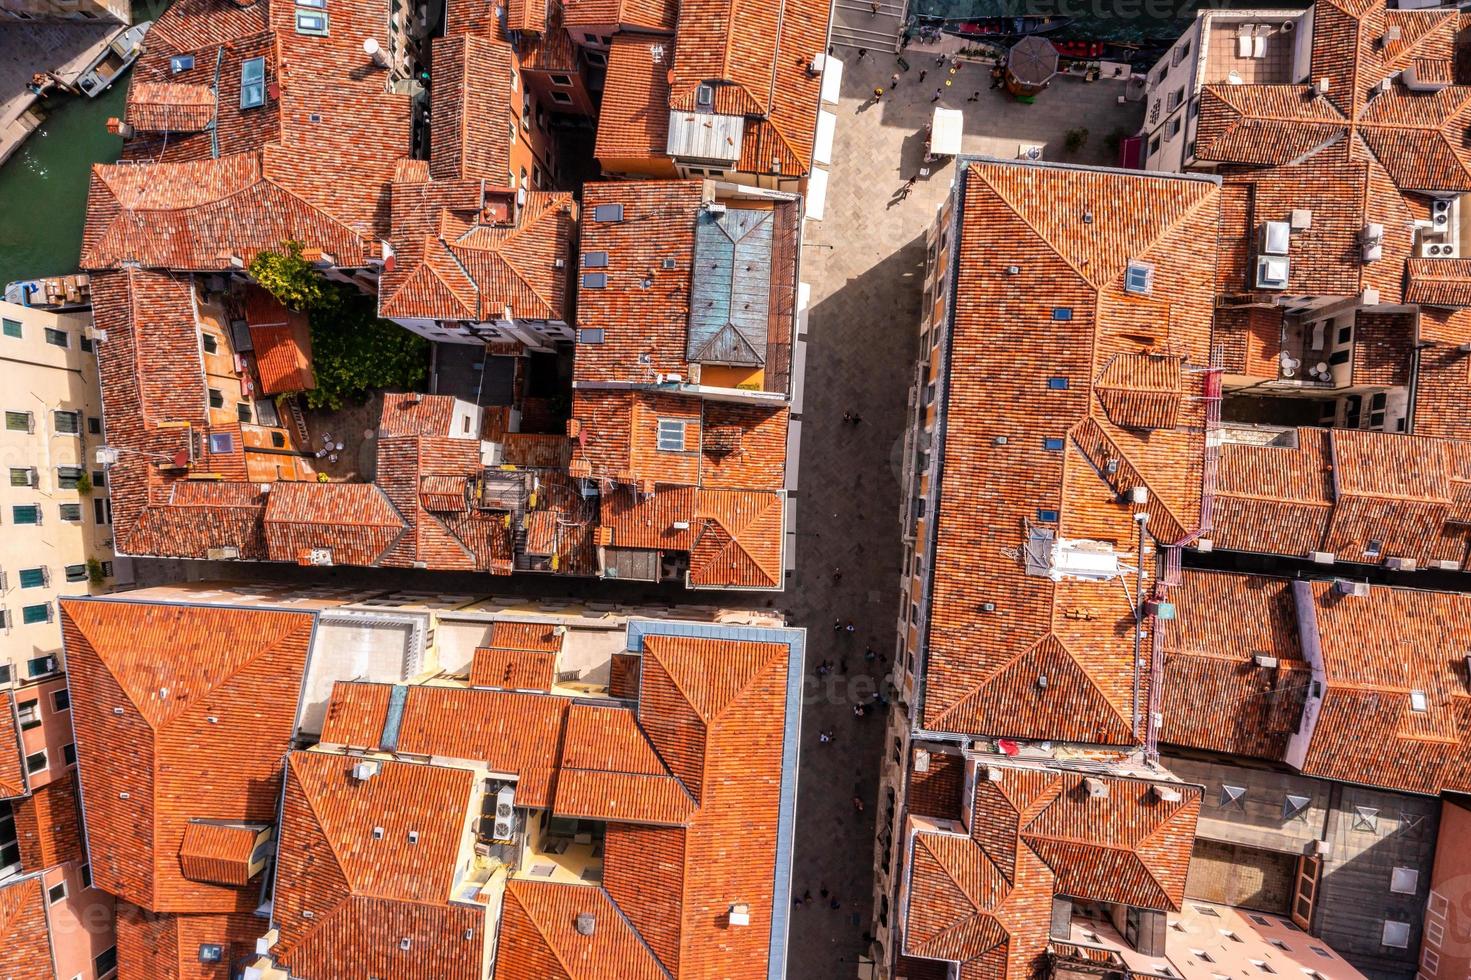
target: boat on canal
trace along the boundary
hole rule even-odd
[[[123,31],[112,39],[93,62],[87,66],[77,78],[76,86],[86,96],[94,98],[112,86],[127,70],[141,54],[144,36],[153,21],[145,21]]]

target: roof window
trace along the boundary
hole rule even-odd
[[[1411,710],[1422,713],[1428,711],[1428,699],[1425,691],[1421,690],[1412,690],[1410,693],[1410,702]]]
[[[604,341],[604,328],[583,328],[578,331],[578,342],[584,344],[602,344]]]
[[[599,222],[619,222],[623,220],[623,205],[619,203],[596,205],[593,210],[593,220]]]
[[[660,452],[683,452],[685,448],[685,431],[686,423],[682,420],[659,419],[658,423],[657,438],[657,447]]]
[[[1061,452],[1064,447],[1064,440],[1061,438],[1045,438],[1043,441],[1043,448],[1048,451],[1053,452]]]
[[[243,60],[241,67],[240,109],[245,109],[259,107],[265,104],[265,60],[262,56]]]
[[[696,93],[696,103],[699,108],[708,109],[713,108],[714,94],[714,87],[705,83],[698,86]]]
[[[1150,295],[1152,291],[1153,274],[1154,270],[1153,266],[1146,263],[1131,260],[1126,267],[1124,287],[1127,293],[1138,295]]]
[[[313,36],[328,36],[328,17],[325,11],[320,12],[298,9],[295,13],[295,29],[298,34]]]
[[[1050,390],[1068,390],[1070,385],[1068,378],[1060,376],[1055,376],[1048,379],[1047,386]]]
[[[1413,895],[1417,892],[1419,871],[1415,868],[1403,867],[1394,867],[1391,874],[1390,889],[1391,893]]]
[[[583,264],[584,268],[606,268],[608,265],[608,253],[604,251],[583,252]]]
[[[195,59],[193,54],[183,54],[172,56],[169,63],[171,73],[176,74],[190,70],[195,67]]]
[[[585,273],[582,277],[582,287],[592,289],[600,289],[606,287],[607,283],[607,274],[604,272],[591,272]]]
[[[1071,321],[1073,318],[1073,310],[1069,307],[1055,307],[1052,312],[1052,319],[1055,321]]]
[[[1383,924],[1381,941],[1383,946],[1403,949],[1409,947],[1410,926],[1408,922],[1392,920],[1384,920]]]
[[[208,438],[208,446],[210,454],[228,454],[233,452],[233,439],[231,433],[211,433]]]

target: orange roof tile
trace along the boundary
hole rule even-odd
[[[21,864],[25,871],[40,871],[68,862],[82,863],[86,860],[82,832],[82,823],[75,772],[68,772],[63,776],[35,788],[29,796],[12,804],[16,836],[21,849]]]
[[[245,886],[259,868],[252,869],[256,856],[257,844],[268,829],[265,825],[214,821],[191,820],[186,827],[179,854],[179,861],[183,874],[192,880],[235,886]]]
[[[225,912],[254,909],[258,897],[253,892],[187,880],[182,874],[177,857],[192,818],[273,822],[280,757],[290,744],[313,621],[310,613],[67,598],[61,609],[92,870],[99,888],[154,911]]]
[[[435,179],[462,178],[487,179],[494,187],[509,183],[510,158],[506,126],[515,124],[512,109],[513,50],[509,44],[493,38],[464,34],[443,38],[432,50],[431,120],[430,172]]]
[[[472,686],[549,692],[555,682],[556,655],[552,653],[482,647],[475,650],[469,672],[469,682]]]
[[[284,481],[272,484],[264,514],[264,531],[269,559],[276,561],[297,561],[314,549],[328,549],[335,564],[376,565],[405,535],[408,525],[383,490],[376,484],[295,482]]]
[[[673,49],[672,39],[659,35],[643,35],[620,32],[614,36],[608,53],[604,97],[599,109],[594,154],[605,169],[616,169],[621,161],[651,161],[666,157],[668,146],[669,108],[669,65]]]
[[[202,84],[139,81],[130,87],[128,102],[124,114],[124,122],[141,131],[163,133],[190,133],[205,130],[213,121],[216,110],[215,92],[209,86]]]
[[[303,323],[299,326],[291,325],[252,327],[250,331],[262,390],[266,395],[315,389],[315,380],[311,365],[309,346],[305,336]]]
[[[279,961],[304,980],[324,980],[345,970],[386,975],[399,972],[408,959],[425,975],[452,980],[477,980],[481,977],[486,913],[483,906],[451,904],[450,899],[469,824],[476,779],[473,771],[383,760],[373,777],[363,782],[351,775],[354,759],[322,752],[295,752],[288,756],[277,867],[278,886],[272,915],[281,935],[273,950]]]
[[[39,875],[13,878],[0,887],[0,931],[7,939],[0,947],[0,975],[12,980],[54,980],[52,947],[43,880]]]
[[[267,921],[251,912],[189,915],[151,912],[121,901],[116,906],[118,977],[142,976],[162,980],[231,980],[233,966],[254,951],[257,939],[267,931]],[[220,945],[222,949],[221,961],[210,964],[200,963],[199,952],[202,944]]]
[[[669,980],[670,974],[666,972],[602,887],[520,880],[508,882],[500,929],[496,973],[505,980],[624,980]],[[592,915],[594,924],[590,935],[580,933],[576,926],[580,915]]]
[[[583,27],[619,27],[619,32],[614,34],[614,44],[622,33],[639,28],[672,32],[677,22],[677,4],[669,0],[564,0],[563,6],[566,26],[570,28]]]
[[[1154,781],[1005,765],[977,759],[981,772],[971,776],[975,809],[965,817],[971,832],[922,828],[912,817],[907,828],[909,852],[902,887],[907,894],[903,952],[909,956],[965,964],[962,975],[990,980],[1011,980],[1031,975],[1047,946],[1053,894],[1162,910],[1180,908],[1200,804],[1200,788],[1174,783],[1182,798],[1170,804],[1154,794]],[[1085,778],[1103,782],[1106,795],[1097,798],[1082,787]],[[986,769],[998,769],[1001,778],[984,779]]]
[[[1106,543],[1131,552],[1138,532],[1129,506],[1118,503],[1135,486],[1148,488],[1149,533],[1168,544],[1184,539],[1199,525],[1203,466],[1201,368],[1209,362],[1213,256],[1191,243],[1215,239],[1220,199],[1214,181],[1000,162],[974,162],[962,167],[963,209],[957,218],[959,268],[952,299],[946,426],[934,452],[944,457],[936,518],[924,670],[923,726],[934,730],[1128,744],[1143,734],[1131,731],[1134,690],[1132,612],[1117,584],[1027,574],[1028,563],[1046,566],[1051,546],[1031,533]],[[1152,295],[1131,294],[1124,287],[1125,269],[1136,260],[1152,267]],[[977,633],[975,612],[990,602],[995,620]]]
[[[17,720],[13,693],[8,690],[0,694],[0,799],[20,797],[26,794],[29,786],[22,762],[23,749]]]

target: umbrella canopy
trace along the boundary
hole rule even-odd
[[[1009,50],[1007,57],[1007,71],[1016,82],[1024,86],[1040,88],[1056,74],[1059,61],[1058,51],[1050,41],[1037,35],[1030,35],[1023,38]]]

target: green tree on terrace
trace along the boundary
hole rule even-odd
[[[287,307],[307,313],[310,325],[313,372],[317,387],[302,393],[309,407],[337,410],[348,400],[359,401],[373,390],[417,388],[427,376],[428,343],[422,338],[376,315],[375,301],[352,286],[327,280],[303,257],[301,242],[283,242],[283,251],[264,250],[256,255],[248,269],[252,278]]]

